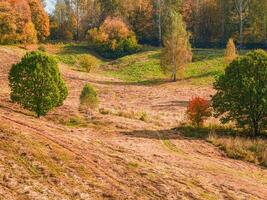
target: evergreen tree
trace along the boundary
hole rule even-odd
[[[20,63],[13,65],[9,74],[9,80],[11,91],[11,101],[21,104],[24,108],[36,113],[38,117],[41,116],[46,115],[48,111],[55,107],[61,106],[66,98],[68,93],[67,88],[64,82],[61,78],[60,73],[55,60],[52,58],[40,52],[32,52],[26,54],[22,59]]]

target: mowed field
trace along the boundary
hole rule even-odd
[[[69,88],[69,95],[63,106],[52,111],[45,117],[37,118],[31,113],[10,102],[8,82],[8,73],[13,63],[18,62],[27,50],[18,47],[0,46],[0,199],[17,200],[34,199],[38,200],[125,199],[200,199],[206,200],[217,199],[266,199],[267,193],[267,172],[266,168],[247,162],[228,158],[225,153],[213,145],[203,140],[184,137],[175,127],[185,120],[185,111],[189,100],[195,96],[201,96],[209,99],[214,92],[212,88],[212,83],[217,75],[221,74],[226,66],[223,61],[223,50],[195,50],[194,62],[187,67],[185,73],[185,79],[176,83],[168,82],[168,77],[162,71],[159,64],[159,49],[152,49],[135,55],[129,56],[113,61],[103,60],[97,57],[88,49],[78,46],[56,45],[45,45],[46,51],[58,60],[61,73]],[[97,90],[100,101],[100,110],[92,120],[87,120],[79,109],[79,99],[80,93],[85,83],[91,83]],[[80,57],[90,54],[100,65],[90,73],[86,73],[78,64]],[[36,49],[38,47],[32,46],[28,50]]]

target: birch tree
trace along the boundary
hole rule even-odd
[[[235,7],[239,17],[239,28],[240,48],[242,48],[243,44],[243,36],[244,22],[248,15],[247,16],[248,12],[249,4],[250,0],[235,0]]]
[[[163,47],[161,55],[161,66],[165,72],[171,72],[172,76],[172,81],[177,81],[177,73],[180,79],[184,78],[183,77],[183,73],[185,65],[192,60],[192,55],[191,46],[189,42],[189,35],[186,30],[186,27],[183,21],[182,15],[174,9],[170,9],[165,15],[164,19],[165,27],[163,35]]]
[[[162,42],[162,35],[161,20],[161,16],[162,8],[162,4],[161,0],[157,0],[157,3],[158,7],[157,5],[158,9],[158,27],[159,41],[159,46],[161,46]]]

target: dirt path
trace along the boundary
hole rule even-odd
[[[264,199],[267,195],[267,171],[255,165],[240,161],[232,160],[226,157],[215,147],[202,141],[185,139],[174,132],[171,128],[177,125],[183,118],[183,113],[190,98],[196,95],[208,97],[214,92],[209,88],[197,87],[168,83],[155,86],[133,85],[95,74],[87,74],[74,71],[65,66],[61,66],[61,71],[67,83],[70,94],[62,107],[55,110],[45,118],[37,119],[17,106],[10,103],[7,76],[11,63],[17,62],[22,54],[14,53],[15,50],[8,50],[0,47],[0,82],[1,86],[0,95],[0,121],[10,131],[39,142],[38,144],[47,151],[56,153],[58,148],[70,157],[70,161],[61,164],[64,175],[56,178],[42,175],[38,177],[27,176],[28,181],[17,184],[0,184],[0,199],[123,199]],[[101,102],[100,107],[106,110],[121,112],[146,112],[150,119],[148,122],[119,116],[113,114],[103,115],[98,113],[96,121],[91,123],[85,128],[71,128],[55,122],[57,117],[74,115],[79,114],[79,95],[83,86],[87,82],[91,83],[97,88]],[[0,172],[10,173],[6,163],[6,151],[0,150]],[[26,169],[24,174],[15,174],[10,178],[10,182],[19,180],[28,173]],[[18,173],[19,169],[16,163],[12,163],[12,170]],[[25,194],[25,187],[30,189]],[[46,166],[43,162],[39,165]],[[54,180],[57,184],[51,184]]]

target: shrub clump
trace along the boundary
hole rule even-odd
[[[99,102],[96,90],[90,84],[86,84],[83,89],[80,96],[80,100],[81,108],[87,109],[86,110],[86,111],[91,110],[96,110],[98,108]]]
[[[136,36],[134,32],[130,31],[126,24],[123,21],[123,20],[117,17],[107,17],[103,23],[99,28],[95,28],[88,31],[88,38],[91,46],[102,56],[106,58],[116,58],[120,57],[137,52],[140,48],[137,42]]]
[[[84,71],[88,72],[92,71],[92,70],[97,68],[98,64],[99,64],[97,59],[92,56],[86,55],[82,55],[84,56],[79,57],[79,65]]]
[[[61,106],[68,95],[68,91],[66,86],[64,82],[61,77],[56,61],[52,58],[38,51],[35,52],[27,53],[22,59],[20,63],[13,65],[10,71],[9,76],[9,83],[11,90],[11,101],[21,104],[24,108],[36,113],[38,117],[46,115],[48,111],[55,107]]]
[[[231,37],[228,41],[226,49],[225,56],[224,58],[225,62],[229,63],[233,61],[237,56],[235,44],[233,39]]]
[[[215,110],[217,116],[221,116],[221,121],[224,123],[235,121],[238,126],[244,128],[249,128],[252,132],[253,136],[259,135],[261,131],[267,128],[267,53],[262,50],[256,50],[236,59],[226,68],[225,73],[218,78],[214,85],[217,92],[212,99],[212,104]]]
[[[200,127],[203,123],[206,118],[211,116],[211,112],[210,108],[209,101],[200,97],[195,97],[190,100],[187,109],[187,115],[189,119],[192,123],[192,124],[198,126],[196,127]]]

